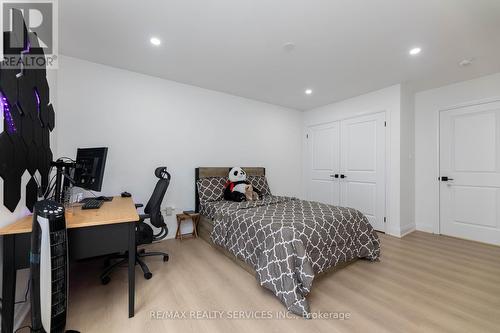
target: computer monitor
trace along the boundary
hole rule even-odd
[[[77,150],[76,165],[74,176],[74,185],[88,190],[101,191],[106,160],[108,148],[106,146],[101,148],[80,148]]]

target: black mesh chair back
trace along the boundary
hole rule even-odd
[[[167,167],[158,167],[155,171],[155,175],[159,178],[152,194],[144,210],[145,214],[149,215],[151,224],[157,228],[161,228],[162,229],[160,233],[154,236],[156,238],[163,234],[166,229],[166,225],[163,217],[161,213],[161,204],[165,195],[167,190],[170,183],[171,175],[167,171]]]

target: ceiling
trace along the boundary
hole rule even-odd
[[[500,0],[242,0],[147,0],[135,1],[113,0],[59,0],[59,42],[61,54],[176,81],[301,110],[306,110],[406,81],[416,90],[423,90],[500,71]],[[414,45],[422,48],[421,54],[413,57],[407,53]],[[163,44],[155,48],[148,40],[153,36],[160,38]],[[475,59],[470,66],[462,67],[457,65],[462,59]],[[282,47],[289,41],[296,47],[290,51]],[[310,96],[304,94],[306,87],[314,90]]]

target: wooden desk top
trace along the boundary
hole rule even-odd
[[[123,198],[118,196],[113,198],[113,200],[109,202],[104,202],[102,206],[98,209],[82,210],[80,205],[73,208],[73,213],[69,212],[66,212],[66,222],[67,228],[78,228],[87,227],[110,224],[130,222],[134,222],[140,220],[132,198],[131,197]],[[29,215],[0,229],[0,235],[27,233],[31,232],[32,226],[32,215]]]

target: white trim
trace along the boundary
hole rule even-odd
[[[500,101],[500,96],[498,97],[486,98],[477,100],[473,100],[468,102],[461,103],[443,108],[439,109],[439,112],[452,110],[467,107],[480,105],[492,103]]]
[[[333,122],[357,118],[361,116],[371,115],[374,114],[384,112],[387,114],[387,109],[383,109],[375,111],[372,110],[368,111],[363,111],[349,116],[345,116],[333,117],[327,121],[325,121],[317,123],[313,123],[305,126],[307,128],[323,125],[328,124]],[[387,117],[386,120],[388,122]]]
[[[441,137],[440,128],[441,124],[440,120],[441,116],[442,111],[452,110],[447,108],[447,109],[438,110],[436,114],[437,118],[437,144],[436,142],[437,148],[437,174],[434,175],[434,180],[437,181],[436,188],[438,201],[437,210],[437,226],[435,222],[432,229],[434,234],[440,234],[440,213],[441,215],[440,203],[441,199],[440,198],[441,193],[440,188],[440,179],[439,181],[441,171],[440,164],[440,145]]]
[[[390,190],[391,180],[390,176],[391,172],[391,132],[392,134],[391,128],[392,120],[390,111],[384,110],[385,116],[385,152],[386,156],[385,165],[385,198],[385,217],[386,217],[384,229],[387,234],[389,229],[388,226],[391,225],[390,194]],[[400,213],[398,219],[400,219]]]

